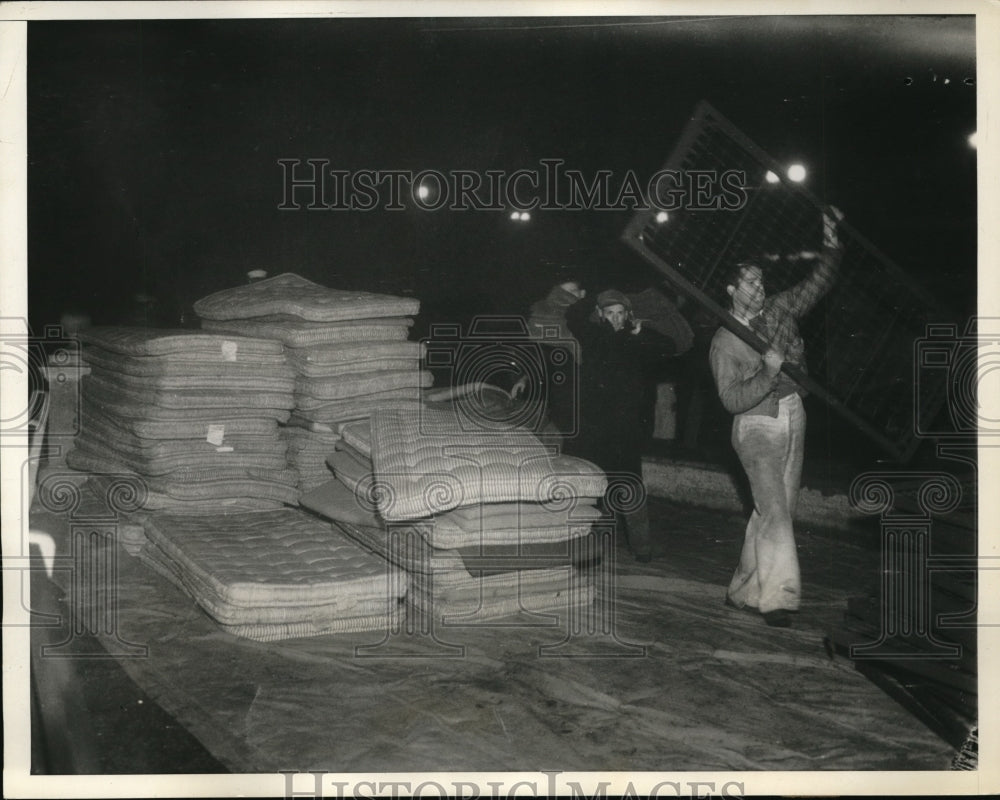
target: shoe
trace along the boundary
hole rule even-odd
[[[768,626],[786,628],[791,627],[792,621],[791,612],[785,609],[776,609],[772,611],[763,613],[762,615],[765,621]]]

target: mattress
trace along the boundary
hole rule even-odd
[[[270,639],[346,630],[386,630],[398,620],[400,599],[406,594],[407,575],[358,545],[334,527],[297,508],[275,511],[190,517],[151,514],[143,521],[147,540],[139,555],[186,591],[216,621],[238,635]]]
[[[185,514],[197,510],[218,510],[221,504],[230,501],[267,501],[267,507],[278,508],[285,504],[295,504],[299,498],[295,483],[251,477],[235,478],[218,478],[200,481],[182,481],[159,478],[154,481],[133,472],[134,479],[144,487],[146,498],[141,507],[149,510],[171,508],[183,509]],[[97,490],[104,493],[115,479],[95,470],[90,479]],[[277,474],[297,476],[296,470],[286,470]],[[254,508],[265,506],[251,504]]]
[[[285,422],[290,419],[293,400],[289,397],[283,400],[288,406],[268,408],[255,408],[232,405],[232,397],[228,407],[218,405],[203,407],[165,407],[142,401],[133,393],[119,393],[107,390],[93,383],[87,375],[83,380],[81,393],[83,405],[97,408],[108,416],[113,416],[121,425],[152,425],[147,430],[167,431],[176,426],[178,430],[187,430],[186,425],[199,426],[211,423],[224,423],[228,420]],[[135,434],[161,438],[151,433],[140,433],[138,429],[134,429]]]
[[[313,378],[331,378],[354,373],[378,372],[419,369],[424,347],[420,342],[401,341],[381,342],[347,343],[340,345],[306,348],[288,348],[288,364],[300,375]]]
[[[99,370],[135,377],[202,377],[239,382],[265,377],[290,379],[294,377],[295,372],[283,356],[270,356],[268,361],[248,359],[245,355],[241,361],[226,362],[221,360],[209,361],[187,360],[175,355],[163,356],[130,356],[122,355],[91,346],[85,346],[83,352],[85,362],[90,366]],[[229,339],[236,347],[237,339]]]
[[[275,314],[290,314],[312,321],[324,322],[411,315],[419,312],[419,302],[415,299],[375,293],[329,289],[293,273],[285,273],[263,280],[220,291],[194,302],[194,312],[203,319],[222,320],[243,319]]]
[[[368,458],[371,459],[371,433],[370,420],[366,420],[354,421],[338,425],[338,432],[341,436],[343,441]]]
[[[356,379],[393,372],[417,372],[420,368],[420,361],[416,359],[402,358],[398,359],[373,359],[363,362],[356,362],[340,364],[320,365],[308,363],[289,362],[297,374],[306,378],[317,380],[346,379]]]
[[[454,415],[427,409],[414,411],[378,409],[371,419],[371,454],[376,480],[386,489],[378,493],[379,513],[388,522],[425,519],[452,509],[475,504],[518,501],[539,502],[557,501],[561,498],[601,497],[607,487],[604,472],[589,462],[569,456],[555,456],[530,432],[517,429],[506,431],[463,430],[455,421]]]
[[[288,443],[287,454],[288,461],[299,473],[299,489],[305,491],[330,479],[332,474],[326,463],[326,456],[333,451],[340,438],[337,434],[311,431],[298,427],[284,427],[281,433]]]
[[[274,417],[262,416],[231,416],[228,410],[218,410],[203,418],[187,416],[170,420],[142,418],[142,408],[129,409],[129,415],[119,413],[120,406],[106,404],[96,401],[92,395],[84,393],[81,404],[81,410],[84,417],[93,416],[113,424],[123,431],[147,439],[224,439],[226,435],[276,436],[278,432],[278,422]]]
[[[420,528],[431,546],[442,549],[473,548],[489,545],[494,546],[516,546],[520,544],[557,543],[589,535],[593,521],[570,520],[566,514],[552,513],[541,519],[514,518],[508,522],[480,520],[472,523],[454,517],[450,511],[436,516]],[[594,518],[598,517],[595,509]]]
[[[283,366],[281,374],[269,375],[262,368],[256,376],[252,371],[240,377],[221,376],[213,374],[165,375],[134,375],[93,367],[91,375],[95,380],[100,380],[115,389],[136,392],[169,392],[214,391],[220,393],[230,393],[237,396],[256,392],[282,394],[291,393],[295,388],[294,372]]]
[[[267,391],[248,386],[240,390],[200,389],[185,387],[178,389],[169,389],[161,387],[141,387],[125,384],[92,374],[84,377],[81,383],[81,391],[100,403],[141,409],[151,406],[159,408],[189,411],[195,409],[225,409],[232,413],[235,409],[266,410],[286,415],[295,406],[291,391]],[[154,419],[156,411],[150,410],[148,416]]]
[[[297,415],[308,422],[323,424],[332,428],[343,422],[368,419],[375,409],[405,408],[418,408],[420,404],[420,388],[410,387],[345,398],[340,400],[323,400],[301,396],[296,397],[297,406],[295,410]]]
[[[297,472],[284,464],[280,467],[258,467],[253,465],[237,466],[184,466],[160,475],[139,474],[127,468],[118,460],[105,458],[85,450],[73,447],[67,455],[67,463],[74,469],[95,473],[136,475],[148,488],[168,494],[170,487],[178,484],[203,485],[215,481],[268,481],[295,487],[298,479]]]
[[[425,347],[421,342],[405,341],[365,341],[361,342],[347,342],[333,346],[295,347],[287,348],[286,355],[289,362],[297,367],[308,365],[320,367],[363,363],[385,359],[396,359],[419,360],[424,356]]]
[[[141,452],[127,451],[110,446],[105,442],[91,436],[86,429],[73,441],[73,448],[67,455],[67,463],[75,469],[89,470],[87,457],[94,457],[105,462],[111,462],[144,475],[165,475],[191,469],[206,470],[248,468],[282,470],[288,467],[284,451],[259,451],[244,452],[231,448],[214,447],[206,443],[199,443],[199,450],[153,455]]]
[[[544,544],[559,543],[589,535],[593,523],[602,518],[593,498],[564,498],[551,505],[522,502],[479,505],[456,508],[420,522],[417,529],[434,549],[461,549],[473,554],[487,547],[496,548],[493,555],[509,554]],[[375,509],[378,504],[378,493],[388,488],[374,478],[371,460],[345,440],[341,441],[325,461],[335,476],[353,495],[357,503]]]
[[[137,422],[126,419],[124,423],[112,416],[94,408],[90,402],[83,402],[81,406],[80,430],[102,439],[107,443],[130,451],[154,454],[186,452],[196,452],[206,446],[214,448],[229,446],[268,451],[284,451],[286,444],[280,435],[277,425],[272,419],[269,426],[246,426],[237,423],[229,426],[221,423],[209,424],[195,422],[191,424],[190,429],[199,433],[195,436],[180,435],[182,428],[174,425],[162,427],[173,432],[172,436],[148,437],[135,433],[133,429],[144,427]]]
[[[201,324],[203,329],[211,332],[276,340],[290,347],[305,347],[366,341],[407,340],[413,322],[412,318],[404,317],[324,323],[304,321],[295,317],[285,316],[279,318],[220,321],[203,319]]]
[[[572,608],[584,608],[594,603],[594,585],[592,571],[569,566],[542,570],[524,570],[481,577],[465,576],[458,571],[440,575],[437,571],[431,575],[412,574],[407,602],[419,611],[442,619],[445,624],[460,625],[501,619],[523,612],[568,612]]]
[[[78,339],[85,348],[90,345],[125,356],[176,357],[186,361],[212,363],[283,363],[283,349],[280,344],[267,339],[238,338],[182,329],[155,329],[120,327],[93,327],[78,334]]]
[[[371,395],[394,390],[429,387],[433,382],[433,375],[428,371],[418,369],[411,365],[408,369],[396,370],[348,373],[334,378],[312,378],[300,375],[294,383],[296,407],[302,409],[315,408],[319,405],[332,401]]]
[[[350,490],[337,480],[330,480],[299,497],[300,505],[333,522],[348,536],[373,553],[410,573],[437,570],[464,570],[464,564],[458,554],[446,551],[434,552],[427,544],[424,538],[411,527],[400,527],[393,532],[393,540],[382,522],[373,512],[368,504],[362,501]]]
[[[328,480],[300,497],[301,506],[337,523],[342,529],[367,548],[411,572],[451,572],[457,570],[467,576],[481,576],[518,570],[545,569],[568,566],[585,560],[590,553],[583,539],[565,539],[555,542],[533,542],[519,541],[497,545],[476,543],[452,549],[432,548],[424,524],[399,524],[388,528],[374,512],[372,503],[363,495],[352,490],[339,480]]]
[[[352,448],[342,447],[327,456],[325,462],[336,478],[348,489],[361,495],[365,495],[371,490],[373,481],[371,462],[363,458]]]

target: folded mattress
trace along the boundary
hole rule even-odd
[[[212,332],[274,340],[289,347],[308,347],[341,343],[354,343],[366,341],[407,340],[414,319],[407,317],[399,317],[341,322],[311,322],[287,315],[278,315],[278,317],[221,321],[202,319],[202,329]]]
[[[412,574],[407,601],[413,608],[436,617],[443,617],[446,624],[461,624],[463,619],[470,623],[500,619],[523,612],[567,612],[572,608],[588,607],[594,601],[594,585],[592,571],[569,566],[549,569],[525,570],[495,574],[484,577],[468,576],[456,571],[445,574]]]
[[[276,416],[287,415],[295,405],[291,390],[273,391],[248,385],[241,388],[207,389],[189,387],[169,388],[158,386],[138,386],[111,379],[105,373],[99,376],[94,374],[84,377],[81,383],[81,391],[98,402],[141,410],[148,407],[189,411],[196,409],[226,410],[231,413],[238,409],[251,410],[268,410]],[[148,410],[148,418],[155,418],[156,410]]]
[[[291,314],[311,321],[326,322],[370,318],[413,315],[419,312],[419,301],[409,298],[367,292],[329,289],[294,273],[284,273],[264,280],[219,291],[195,302],[194,311],[201,319],[224,320],[243,319],[275,314]]]
[[[77,335],[83,347],[93,346],[107,352],[128,356],[160,357],[204,363],[241,364],[245,363],[280,364],[284,361],[283,349],[280,343],[268,339],[238,338],[184,329],[155,329],[110,326],[90,328]]]
[[[139,556],[183,589],[215,620],[236,635],[265,640],[340,631],[387,630],[399,621],[399,604],[407,588],[406,574],[357,545],[337,528],[295,508],[282,510],[192,517],[152,514],[143,521],[146,539]]]
[[[300,395],[296,399],[296,414],[307,422],[325,425],[332,429],[341,423],[358,420],[367,420],[376,409],[407,408],[414,409],[420,407],[420,388],[409,387],[350,397],[338,400],[322,400]]]
[[[300,408],[316,407],[321,403],[327,403],[331,401],[372,395],[393,390],[429,387],[433,382],[433,376],[429,371],[417,369],[414,364],[407,368],[398,370],[380,370],[364,372],[354,372],[330,378],[314,378],[306,376],[299,376],[294,383],[296,406]]]
[[[291,379],[295,373],[292,367],[283,356],[270,356],[271,361],[256,361],[245,357],[240,362],[183,360],[176,356],[128,356],[115,353],[93,346],[84,346],[83,355],[86,364],[97,370],[137,377],[204,377],[222,381],[239,382],[263,377]]]
[[[362,342],[346,342],[329,346],[297,347],[285,348],[288,362],[298,368],[305,366],[328,367],[355,364],[361,364],[388,359],[421,360],[426,349],[422,343],[410,341],[364,341]]]
[[[454,415],[428,409],[412,411],[377,409],[371,419],[371,457],[377,482],[387,489],[379,493],[379,512],[386,521],[425,519],[452,509],[473,504],[517,501],[550,502],[569,497],[601,497],[607,485],[604,473],[592,463],[570,456],[555,456],[529,431],[517,429],[498,431],[468,430],[456,423]]]
[[[214,447],[206,443],[199,443],[198,451],[187,449],[182,452],[154,454],[126,450],[110,446],[105,441],[94,437],[85,429],[74,440],[72,449],[67,455],[67,461],[74,469],[86,469],[84,457],[88,456],[119,464],[143,475],[164,475],[191,469],[257,468],[261,469],[284,470],[287,466],[284,450],[239,450],[232,447]]]
[[[256,375],[252,370],[239,377],[212,374],[164,375],[137,375],[114,371],[94,366],[91,375],[115,388],[134,392],[159,391],[185,392],[192,391],[212,391],[231,394],[235,397],[258,392],[269,393],[292,393],[295,389],[295,377],[290,368],[282,368],[281,374],[269,375],[259,369]]]
[[[128,414],[120,414],[121,407],[100,402],[88,393],[81,396],[81,409],[83,417],[94,417],[135,436],[150,439],[185,439],[224,440],[226,435],[276,436],[278,432],[278,421],[273,417],[230,414],[229,410],[220,409],[207,415],[184,415],[176,419],[147,419],[142,416],[143,408],[130,409]]]
[[[496,573],[567,566],[583,561],[589,553],[582,538],[564,539],[553,542],[532,542],[523,540],[499,544],[474,543],[448,549],[432,547],[425,524],[399,524],[389,527],[376,515],[371,499],[345,486],[340,480],[328,480],[300,496],[300,505],[336,523],[353,538],[374,552],[411,572],[449,572],[457,570],[465,574],[482,576]]]

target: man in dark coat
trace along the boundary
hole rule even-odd
[[[580,435],[565,442],[565,452],[591,460],[609,475],[609,488],[605,500],[605,509],[615,513],[619,530],[624,527],[630,548],[639,562],[651,561],[648,514],[642,477],[642,451],[647,433],[643,420],[646,398],[643,374],[644,351],[654,349],[659,354],[672,354],[676,348],[672,340],[648,328],[633,318],[631,301],[622,292],[612,289],[599,293],[596,302],[582,299],[567,310],[566,317],[569,328],[579,342],[581,351]]]

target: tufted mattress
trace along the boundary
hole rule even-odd
[[[565,539],[555,542],[531,542],[522,540],[496,545],[478,543],[450,549],[432,547],[424,524],[403,524],[391,526],[395,541],[390,545],[390,530],[374,512],[372,502],[363,494],[357,493],[337,480],[329,480],[307,492],[303,493],[299,501],[302,506],[341,525],[342,529],[366,547],[410,571],[462,571],[468,575],[480,576],[517,570],[542,569],[569,565],[582,560],[585,554],[583,540]]]
[[[569,456],[555,456],[531,433],[523,430],[489,431],[466,430],[456,423],[454,415],[427,409],[412,411],[379,409],[371,419],[371,455],[376,479],[383,488],[379,493],[379,512],[389,522],[428,518],[452,509],[476,504],[517,501],[542,502],[567,498],[603,496],[606,485],[605,473],[589,462]]]
[[[191,517],[149,515],[144,524],[146,539],[139,556],[186,591],[215,620],[235,634],[255,639],[268,640],[341,631],[386,630],[398,621],[400,599],[406,594],[406,575],[365,550],[333,526],[297,509]]]
[[[277,314],[291,314],[310,321],[327,322],[371,318],[413,315],[419,312],[419,301],[414,299],[366,292],[329,289],[293,273],[284,273],[264,280],[220,291],[194,302],[194,312],[203,319],[222,320],[242,319]]]
[[[497,518],[463,519],[456,516],[454,511],[438,515],[420,528],[432,547],[446,549],[473,548],[489,545],[507,545],[555,543],[586,536],[591,530],[592,523],[599,515],[594,505],[589,505],[591,511],[585,515],[580,509],[573,512],[521,512],[516,510],[516,504],[496,504],[515,506],[505,519]]]

